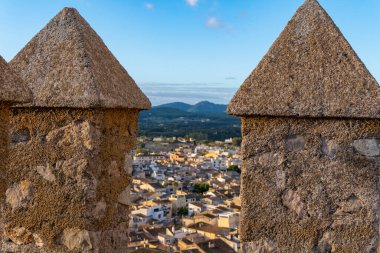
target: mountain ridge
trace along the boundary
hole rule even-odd
[[[139,120],[139,135],[153,137],[158,136],[175,137],[192,137],[197,140],[222,140],[233,137],[241,137],[240,125],[241,126],[239,118],[231,116],[226,113],[226,105],[215,104],[207,101],[203,101],[193,105],[180,102],[177,102],[156,106],[149,110],[143,111],[140,113]]]
[[[198,113],[217,114],[222,114],[226,113],[227,105],[222,104],[218,104],[207,101],[202,101],[193,105],[181,102],[176,102],[164,104],[157,106],[153,107],[156,108],[171,108],[180,110],[188,112]]]

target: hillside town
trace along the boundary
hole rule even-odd
[[[170,138],[160,137],[154,138],[140,137],[134,153],[133,166],[133,179],[130,192],[131,211],[129,229],[129,252],[173,252],[204,253],[223,252],[227,253],[238,252],[240,245],[238,229],[239,217],[241,208],[239,195],[240,191],[240,172],[241,160],[239,147],[236,143],[236,139],[228,139],[223,142],[219,141],[205,144],[200,144],[190,138]]]

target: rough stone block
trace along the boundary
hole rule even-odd
[[[285,253],[304,252],[324,252],[347,253],[351,252],[380,253],[379,238],[380,195],[379,173],[380,161],[380,92],[379,85],[365,66],[329,15],[316,0],[305,0],[265,56],[241,86],[229,104],[227,111],[236,116],[241,116],[243,121],[243,166],[241,196],[242,200],[241,235],[243,252],[281,252]]]
[[[5,170],[6,164],[6,159],[8,155],[8,151],[7,147],[9,140],[8,135],[9,113],[9,106],[0,102],[0,172],[1,170],[0,177],[0,211],[5,200],[5,192],[7,188],[6,185],[6,179],[3,172]],[[2,229],[3,225],[2,217],[0,213],[0,229]]]
[[[375,253],[379,245],[380,203],[379,182],[380,156],[378,152],[380,136],[380,120],[291,118],[248,117],[243,119],[243,141],[242,145],[243,163],[241,199],[242,197],[241,237],[243,244],[242,251],[246,253],[259,252],[329,252],[341,253],[354,252]]]
[[[19,137],[12,138],[19,141],[11,142],[8,167],[4,171],[1,185],[6,196],[6,203],[2,213],[5,225],[4,234],[0,252],[125,252],[127,247],[128,207],[120,199],[130,182],[130,168],[124,168],[131,163],[126,158],[135,144],[138,115],[138,110],[130,109],[84,109],[14,108],[12,112],[10,136],[24,136],[28,133],[29,138]]]

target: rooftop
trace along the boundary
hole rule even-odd
[[[234,253],[235,251],[227,244],[222,240],[220,239],[215,239],[210,241],[202,242],[197,244],[199,248],[201,248],[204,252],[209,253],[221,253],[219,252],[228,253]]]
[[[183,253],[202,253],[197,249],[189,249],[181,251]]]
[[[204,216],[211,219],[213,219],[219,217],[215,215],[210,213],[201,213],[203,214],[199,214],[199,216]]]
[[[228,234],[231,230],[232,229],[219,227],[202,222],[197,222],[197,223],[189,225],[188,228],[206,232],[211,233],[222,235]]]
[[[164,189],[165,187],[159,183],[152,182],[148,184],[155,189]]]
[[[141,248],[139,249],[130,251],[132,252],[130,253],[167,253],[167,251],[157,249]]]

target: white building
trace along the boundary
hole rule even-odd
[[[178,208],[185,207],[187,206],[186,197],[183,195],[171,195],[169,198],[169,199],[172,203],[173,207],[173,209],[177,210]]]
[[[189,203],[188,205],[189,215],[197,214],[202,212],[206,210],[206,208],[203,204],[199,203]]]
[[[146,225],[150,219],[149,217],[143,214],[139,213],[138,213],[130,216],[129,223],[129,228],[137,228]]]
[[[133,163],[136,164],[148,164],[154,162],[156,162],[160,160],[162,160],[166,157],[163,155],[142,155],[138,156],[134,156],[133,159]]]
[[[165,220],[164,213],[164,211],[161,205],[156,205],[158,206],[144,207],[139,208],[136,210],[132,211],[132,215],[142,214],[152,219],[160,221]]]
[[[152,178],[154,178],[159,181],[162,181],[166,179],[165,173],[163,171],[159,170],[155,170],[151,175]]]

